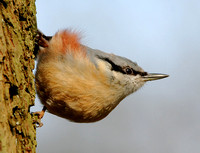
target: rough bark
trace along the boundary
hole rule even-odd
[[[25,152],[35,152],[36,144],[36,131],[32,116],[30,113],[30,106],[34,105],[35,94],[34,77],[33,73],[34,65],[34,54],[33,54],[36,31],[36,16],[35,0],[0,0],[0,152],[6,153]]]

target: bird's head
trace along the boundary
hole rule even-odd
[[[95,50],[88,47],[86,47],[87,51],[87,55],[91,62],[93,62],[96,66],[98,68],[107,76],[114,88],[115,87],[124,92],[124,96],[126,96],[134,92],[144,85],[145,82],[155,80],[161,79],[169,76],[165,74],[155,73],[150,73],[146,72],[139,66],[134,62],[124,57],[118,56],[113,54],[109,54],[101,51],[99,50]]]

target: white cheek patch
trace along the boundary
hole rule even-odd
[[[115,83],[117,86],[117,84],[122,87],[120,88],[123,89],[124,94],[127,95],[128,95],[136,91],[145,84],[144,83],[144,82],[140,80],[142,78],[138,75],[135,76],[131,75],[126,75],[125,75],[117,72],[113,73],[115,77],[115,81],[112,83]]]
[[[113,70],[110,69],[112,69],[110,64],[107,62],[103,61],[99,59],[97,59],[97,63],[99,71],[101,71],[105,74],[106,74],[110,81],[111,86],[114,86],[111,88],[117,89],[122,94],[126,96],[132,93],[137,90],[142,86],[144,85],[144,82],[140,80],[141,78],[141,76],[139,75],[135,75],[137,76],[131,75],[123,74],[119,72],[117,72]]]
[[[112,73],[111,72],[111,65],[108,63],[102,60],[98,59],[97,60],[97,65],[99,70],[108,74]]]

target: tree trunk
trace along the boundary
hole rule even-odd
[[[6,153],[25,152],[35,152],[36,146],[36,127],[35,127],[32,115],[30,113],[30,106],[34,105],[35,95],[34,77],[33,73],[34,65],[34,53],[33,55],[35,38],[37,28],[36,25],[36,15],[35,0],[0,0],[0,152]]]

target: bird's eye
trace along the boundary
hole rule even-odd
[[[125,73],[128,74],[133,74],[133,70],[129,67],[126,67],[125,69]]]

